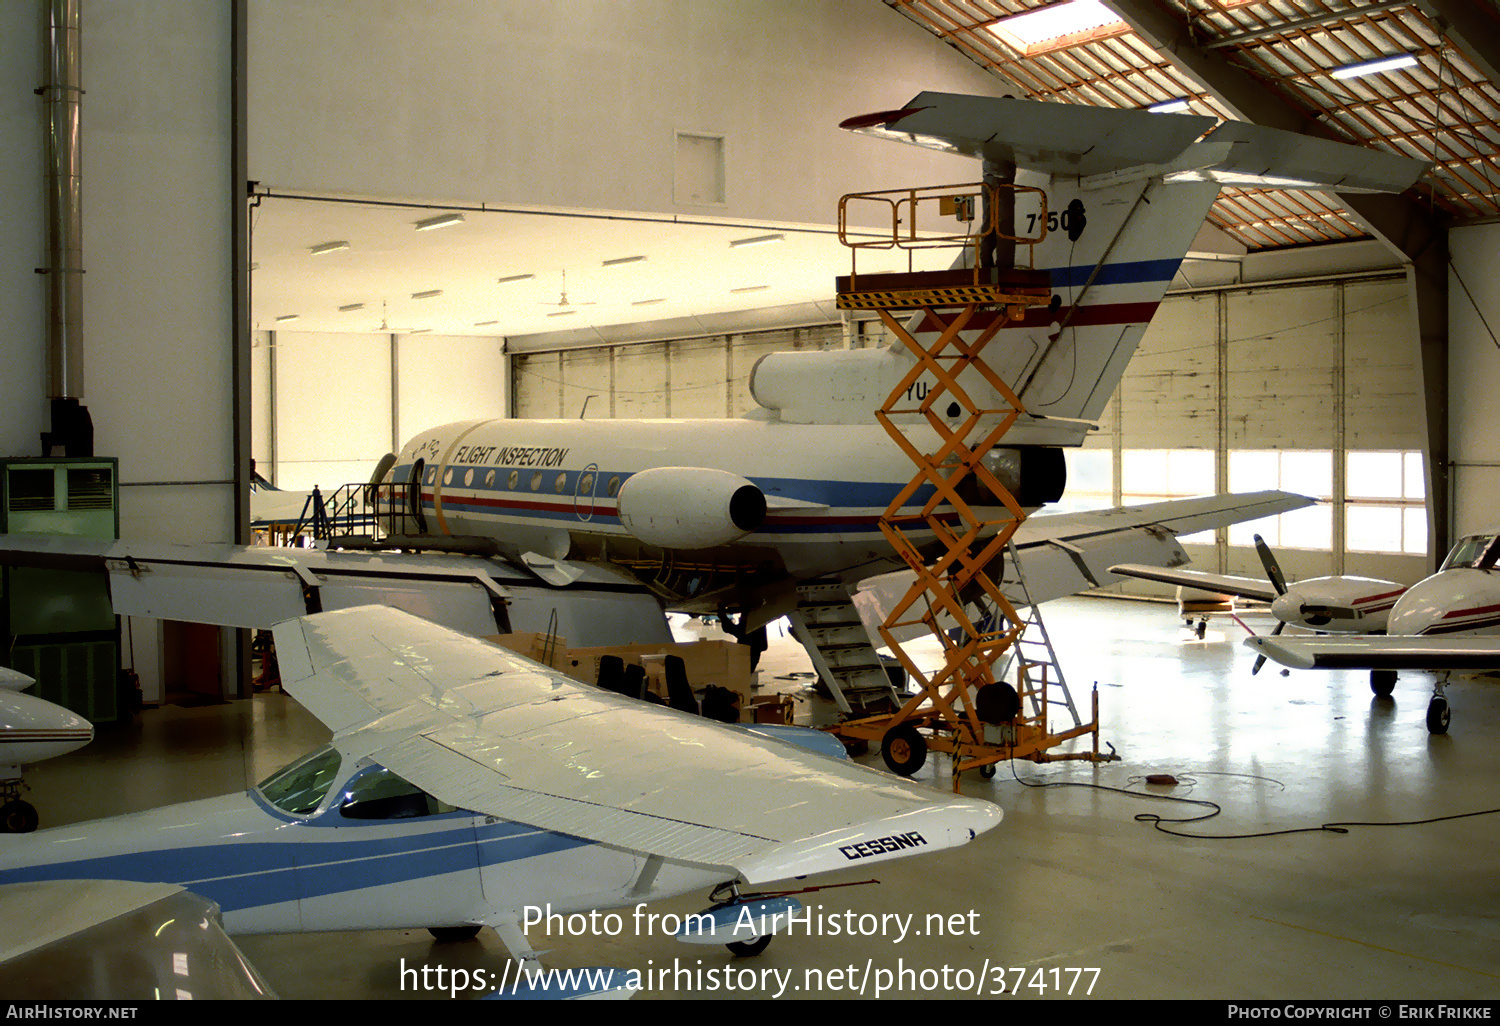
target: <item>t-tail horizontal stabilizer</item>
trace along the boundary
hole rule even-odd
[[[899,110],[848,119],[843,128],[1047,174],[1095,180],[1081,184],[1106,185],[1133,176],[1161,175],[1165,181],[1210,181],[1233,186],[1399,192],[1411,186],[1429,166],[1424,162],[1369,148],[1242,122],[1225,122],[1214,128],[1214,118],[1181,114],[1155,114],[1140,110],[1104,108],[1015,99],[923,92]]]

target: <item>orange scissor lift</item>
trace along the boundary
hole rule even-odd
[[[984,461],[1025,409],[1012,390],[983,359],[984,349],[1002,328],[1051,301],[1050,278],[1029,268],[981,266],[980,248],[989,236],[1030,252],[1046,236],[1046,197],[1043,190],[1013,185],[977,184],[850,194],[840,200],[840,240],[853,251],[851,276],[837,279],[838,307],[877,311],[884,325],[917,359],[875,415],[892,439],[913,461],[917,472],[882,514],[881,529],[916,579],[877,630],[920,689],[895,713],[851,719],[833,729],[840,737],[879,742],[887,765],[900,774],[916,772],[930,750],[951,753],[954,790],[963,771],[976,768],[990,778],[1001,760],[1099,759],[1096,690],[1092,721],[1055,734],[1048,731],[1048,661],[1026,659],[1017,646],[1027,625],[988,569],[998,567],[1025,512]],[[971,266],[946,271],[858,274],[861,250],[906,250],[910,268],[914,249],[972,248]],[[935,673],[925,673],[897,640],[896,631],[923,624],[943,645],[945,661]],[[999,231],[1000,199],[1041,204],[1037,237],[1016,236]],[[875,204],[889,212],[890,235],[857,236],[847,228],[849,208],[856,204]],[[978,228],[958,235],[918,231],[934,205],[941,216],[955,216]],[[939,444],[925,453],[900,427],[912,422],[930,426]],[[1018,687],[995,680],[994,664],[1015,646]],[[1092,733],[1093,752],[1049,754],[1056,745]],[[923,334],[937,334],[926,346],[892,314],[910,311]],[[982,596],[995,615],[977,625],[966,600]],[[970,395],[985,384],[1003,405],[984,408]],[[908,398],[924,373],[936,380],[918,402]],[[939,624],[943,613],[958,627],[951,634]],[[1000,506],[976,501],[987,492]]]

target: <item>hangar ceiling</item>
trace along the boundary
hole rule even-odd
[[[1106,0],[1042,4],[1034,0],[885,0],[977,63],[1016,83],[1029,98],[1103,106],[1144,108],[1180,100],[1187,112],[1234,118],[1220,90],[1205,87],[1204,78],[1239,72],[1253,79],[1303,116],[1302,131],[1383,148],[1435,164],[1417,188],[1423,202],[1459,219],[1500,216],[1500,12],[1493,0]],[[1335,241],[1364,234],[1335,198],[1272,190],[1224,190],[1209,219],[1253,250]],[[1004,32],[1013,18],[1038,9],[1090,5],[1104,8],[1103,25],[1029,43]],[[1411,57],[1409,66],[1351,77],[1334,77],[1341,68],[1388,57]]]
[[[1001,89],[1019,88],[1031,99],[1138,108],[1180,100],[1190,112],[1231,119],[1236,113],[1225,83],[1240,82],[1277,102],[1283,127],[1355,141],[1433,162],[1433,168],[1408,198],[1412,215],[1435,211],[1459,221],[1500,216],[1500,9],[1490,0],[1104,0],[1102,26],[1027,44],[1002,33],[1016,16],[1043,8],[1054,11],[1102,0],[884,0],[893,8],[999,76]],[[256,330],[520,335],[703,316],[771,307],[831,308],[832,277],[847,272],[848,255],[827,227],[720,223],[549,210],[504,210],[268,196],[253,213],[253,313]],[[1268,190],[1224,190],[1209,220],[1251,251],[1362,238],[1366,230],[1335,196]],[[1351,78],[1334,78],[1333,71],[1376,58],[1406,56],[1410,66]],[[451,211],[465,214],[461,225],[417,232],[416,222]],[[731,242],[780,234],[775,243],[727,249]],[[349,246],[313,253],[331,242]]]

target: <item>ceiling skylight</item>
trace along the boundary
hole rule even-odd
[[[1098,0],[1066,0],[1000,20],[988,26],[989,30],[1022,55],[1031,56],[1079,41],[1078,37],[1100,35],[1126,29],[1126,24]]]

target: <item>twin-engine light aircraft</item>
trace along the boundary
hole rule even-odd
[[[1500,532],[1487,532],[1462,538],[1449,554],[1437,573],[1420,581],[1401,594],[1389,612],[1385,636],[1333,638],[1248,638],[1245,643],[1284,666],[1307,669],[1369,669],[1388,673],[1393,684],[1396,670],[1419,669],[1438,672],[1425,720],[1431,733],[1446,733],[1451,718],[1445,691],[1448,675],[1455,670],[1493,671],[1500,667]]]
[[[18,833],[34,830],[39,822],[36,809],[21,797],[23,767],[77,750],[93,739],[93,727],[86,719],[59,705],[22,693],[36,682],[30,677],[6,667],[0,667],[0,831]]]
[[[1277,621],[1271,636],[1279,636],[1288,625],[1320,633],[1337,634],[1369,634],[1386,632],[1388,616],[1407,587],[1397,582],[1350,575],[1338,575],[1306,579],[1289,585],[1271,550],[1258,534],[1253,539],[1266,573],[1266,580],[1206,573],[1192,570],[1127,564],[1110,567],[1110,573],[1270,603],[1270,611]],[[1372,691],[1382,697],[1390,697],[1397,678],[1393,671],[1374,670],[1370,679]],[[1262,654],[1255,662],[1251,673],[1258,672],[1267,658]]]
[[[493,926],[516,959],[537,963],[522,927],[542,910],[561,915],[640,904],[701,889],[714,894],[705,920],[722,924],[714,938],[741,953],[756,953],[778,926],[773,913],[796,911],[795,899],[748,893],[763,884],[854,866],[862,871],[888,860],[960,846],[1001,821],[997,805],[943,794],[783,741],[637,701],[573,680],[544,665],[388,607],[375,605],[303,617],[274,628],[283,687],[333,731],[332,741],[247,792],[41,832],[0,845],[0,883],[91,878],[176,883],[219,904],[229,933]],[[703,943],[702,929],[682,939]]]

